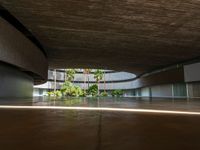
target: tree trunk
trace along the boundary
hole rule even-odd
[[[98,97],[100,92],[99,90],[99,80],[97,85],[98,87]]]
[[[86,92],[86,74],[84,72],[84,89]]]
[[[89,88],[89,73],[87,74],[88,82],[88,90]]]
[[[56,90],[56,82],[57,78],[56,69],[54,71],[54,93]]]
[[[104,71],[104,93],[106,90],[106,86],[105,73],[105,69]]]

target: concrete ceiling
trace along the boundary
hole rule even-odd
[[[64,68],[67,67],[82,67],[103,68],[127,71],[139,74],[158,68],[200,56],[200,0],[11,0],[0,0],[0,4],[10,12],[14,16],[41,42],[47,53],[50,67]]]

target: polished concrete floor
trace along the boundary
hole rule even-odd
[[[200,113],[200,99],[188,99],[182,98],[178,99],[160,98],[133,98],[135,97],[129,98],[110,98],[112,97],[104,98],[76,98],[56,99],[52,98],[50,99],[47,97],[35,97],[32,99],[0,99],[0,105],[11,105],[40,106],[70,106],[91,107],[101,107],[122,108],[134,108],[151,109],[170,110],[191,111],[199,111]]]
[[[172,114],[145,113],[105,111],[73,110],[54,110],[10,109],[0,109],[0,150],[82,150],[200,150],[200,115]],[[187,100],[181,99],[177,100],[167,99],[150,99],[152,100],[144,99],[127,98],[113,99],[76,99],[57,101],[42,99],[29,100],[0,100],[1,105],[32,105],[36,106],[40,105],[57,106],[81,106],[100,107],[133,108],[176,110],[193,111],[197,111],[200,106],[200,100]]]

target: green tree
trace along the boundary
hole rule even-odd
[[[97,69],[94,73],[94,77],[97,83],[98,87],[98,96],[99,94],[99,83],[103,78],[103,71],[99,69]]]
[[[106,93],[106,82],[105,75],[105,71],[104,69],[103,74],[104,86],[104,93]]]
[[[76,75],[76,70],[74,69],[66,69],[66,80],[72,82],[74,79],[75,73]]]
[[[98,86],[99,85],[95,84],[91,86],[90,86],[87,91],[87,95],[97,96],[98,94]]]
[[[70,96],[75,97],[84,96],[84,93],[82,89],[78,86],[73,85],[70,81],[64,81],[66,82],[62,85],[61,90],[63,96]]]

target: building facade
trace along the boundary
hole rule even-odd
[[[156,71],[150,74],[146,74],[138,79],[137,79],[135,75],[131,73],[123,72],[108,70],[103,70],[104,74],[103,78],[99,84],[100,91],[106,91],[110,94],[114,90],[119,90],[117,89],[123,90],[124,95],[122,96],[129,97],[160,97],[183,98],[200,98],[200,71],[197,70],[200,66],[200,63],[194,63],[182,66],[175,66]],[[65,69],[59,69],[55,70],[48,70],[48,82],[44,84],[38,86],[34,86],[34,96],[40,96],[45,95],[46,92],[56,89],[60,89],[66,78]],[[96,83],[94,78],[94,74],[95,68],[88,74],[84,74],[83,69],[77,69],[73,82],[74,84],[79,86],[83,89],[88,89],[88,87]],[[160,78],[156,76],[162,76]],[[166,83],[162,82],[166,80]],[[156,84],[152,84],[152,82]],[[178,78],[178,80],[175,79]]]

